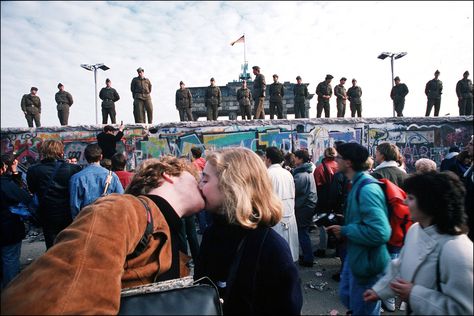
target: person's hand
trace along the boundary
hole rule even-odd
[[[119,131],[123,131],[124,129],[123,121],[121,121],[121,125],[119,127]]]
[[[367,289],[363,294],[363,300],[367,302],[368,301],[376,301],[380,299],[376,292],[371,289]]]
[[[339,225],[332,225],[325,228],[327,232],[332,232],[339,240],[341,237],[341,226]]]
[[[407,281],[400,278],[396,278],[395,280],[391,281],[390,286],[391,289],[399,296],[402,301],[404,301],[408,302],[411,291],[413,287],[413,283]]]
[[[19,163],[17,159],[14,159],[11,166],[11,171],[13,174],[17,174],[19,172],[17,171],[18,163]]]

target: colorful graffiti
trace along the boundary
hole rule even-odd
[[[425,118],[382,119],[340,119],[321,122],[316,119],[298,120],[279,120],[277,125],[274,121],[258,125],[259,121],[195,122],[188,125],[182,124],[166,124],[150,127],[139,125],[127,126],[122,140],[118,143],[117,150],[126,154],[129,159],[129,168],[134,168],[144,159],[165,155],[188,156],[193,145],[208,150],[231,147],[244,147],[254,150],[274,146],[281,148],[285,152],[294,151],[303,148],[307,148],[315,161],[319,160],[326,148],[333,145],[335,141],[355,142],[365,145],[373,156],[378,143],[385,142],[396,144],[405,158],[408,169],[413,170],[414,161],[423,157],[430,158],[439,164],[447,153],[450,146],[456,145],[463,149],[473,132],[472,118],[454,117],[435,120],[430,118],[430,124],[422,124]],[[58,127],[31,129],[1,129],[1,153],[16,152],[21,162],[30,162],[39,160],[39,146],[42,141],[49,139],[61,139],[65,146],[65,158],[76,157],[81,165],[86,163],[82,153],[87,144],[96,142],[96,135],[101,131],[99,126],[77,126],[75,127]]]

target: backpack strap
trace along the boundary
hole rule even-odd
[[[365,178],[364,180],[363,178],[357,189],[355,193],[356,195],[356,200],[357,204],[361,204],[359,203],[360,197],[360,192],[363,186],[364,186],[367,184],[373,183],[377,183],[379,184],[381,183],[376,180],[371,178]]]
[[[110,184],[112,179],[112,170],[109,170],[109,172],[106,178],[104,190],[102,196],[105,196],[106,195]]]
[[[152,214],[147,202],[142,198],[138,197],[137,197],[139,200],[143,205],[145,209],[147,217],[147,225],[144,233],[133,252],[131,254],[127,255],[126,259],[129,260],[137,257],[144,252],[148,245],[150,236],[153,232],[153,219]]]

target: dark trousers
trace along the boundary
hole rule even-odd
[[[458,101],[459,111],[459,115],[472,115],[473,113],[473,98],[463,98]]]
[[[284,118],[283,117],[282,101],[270,101],[269,112],[270,110],[270,119],[274,119],[275,109],[276,109],[277,118],[280,119]]]
[[[28,112],[28,110],[26,115],[25,113],[25,117],[27,121],[28,125],[28,127],[33,127],[33,120],[34,122],[36,127],[40,127],[41,126],[40,119],[40,114],[38,111],[32,112]]]
[[[207,120],[209,121],[213,120],[217,120],[218,114],[218,105],[216,104],[212,105],[207,105]]]
[[[180,121],[194,121],[192,113],[190,107],[178,107],[179,117],[180,115]]]
[[[350,103],[351,117],[355,117],[356,114],[356,112],[358,117],[361,117],[362,108],[362,104],[358,104]]]
[[[134,115],[135,123],[146,123],[145,118],[145,114],[147,115],[148,123],[149,124],[151,124],[153,119],[153,106],[150,98],[147,99],[134,99]]]
[[[326,118],[329,118],[330,116],[330,106],[329,101],[319,101],[317,105],[317,118],[320,118],[323,110],[324,108],[324,113]]]
[[[67,104],[58,104],[57,106],[58,116],[60,123],[63,126],[68,125],[69,109],[70,106]]]
[[[299,103],[295,102],[294,106],[295,118],[304,118],[306,117],[305,112],[305,103]]]
[[[404,106],[405,100],[401,101],[394,102],[394,108],[396,113],[398,117],[403,117],[403,112]]]
[[[248,105],[240,105],[240,111],[242,118],[242,120],[247,120],[245,119],[251,120],[251,106],[250,104]]]
[[[112,107],[108,108],[106,108],[102,107],[102,124],[107,124],[108,116],[110,116],[111,122],[113,124],[117,123],[116,122],[116,115],[115,106]]]
[[[254,105],[255,103],[256,107],[254,119],[265,119],[264,100],[266,98],[262,97],[259,97],[254,100]]]
[[[441,101],[441,99],[428,98],[426,111],[425,116],[430,116],[431,111],[434,105],[434,115],[435,117],[439,116],[440,107]]]
[[[337,117],[343,117],[345,116],[346,106],[346,101],[342,99],[340,101],[338,98],[337,103]]]

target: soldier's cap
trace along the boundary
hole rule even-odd
[[[279,75],[275,74],[272,76],[278,78],[278,76]]]
[[[400,81],[400,79],[397,75],[394,79],[394,81]]]
[[[116,128],[110,125],[108,125],[103,128],[104,132],[113,131],[117,130],[116,129]]]
[[[137,69],[138,74],[140,72],[144,72],[144,69],[140,67]]]
[[[105,82],[107,82],[105,83],[111,82],[111,81],[108,77]]]
[[[31,87],[30,91],[34,91],[32,90],[38,91],[38,88],[36,87]]]
[[[352,82],[356,82],[357,81],[354,77],[352,80]]]
[[[440,71],[438,70],[436,70],[434,74],[440,74]]]
[[[60,88],[61,86],[65,86],[61,83],[58,83],[57,87]]]
[[[181,80],[179,84],[181,85],[184,85],[184,82],[182,81]]]
[[[465,75],[469,75],[469,73],[470,72],[466,71],[462,74]]]
[[[260,67],[258,66],[254,66],[251,68],[259,71],[260,71]]]
[[[210,80],[211,81],[215,81],[215,80],[212,76]]]
[[[339,80],[342,81],[346,81],[348,79],[344,77],[343,77]]]
[[[333,75],[327,74],[325,78],[326,80],[328,79],[332,79],[335,77],[331,76]]]
[[[301,80],[301,77],[298,75],[296,78],[296,80]]]

